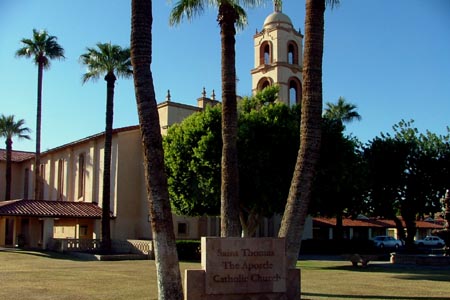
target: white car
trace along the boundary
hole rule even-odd
[[[382,249],[385,248],[393,248],[397,249],[403,246],[403,245],[402,241],[396,239],[390,236],[377,236],[373,238],[373,240],[375,247]]]
[[[443,247],[445,243],[440,237],[436,236],[426,236],[425,238],[420,240],[416,240],[415,243],[416,244],[419,246],[430,246]]]

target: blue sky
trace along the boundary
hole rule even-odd
[[[340,7],[326,11],[325,44],[323,63],[323,80],[324,102],[336,102],[340,95],[356,105],[363,119],[347,126],[347,131],[366,143],[383,132],[392,132],[392,126],[402,120],[414,119],[418,130],[444,134],[449,123],[450,109],[450,0],[379,0],[375,1],[341,0]],[[41,150],[43,151],[104,131],[105,118],[106,84],[103,80],[82,85],[81,77],[85,70],[79,63],[78,57],[98,42],[109,42],[128,47],[130,32],[130,1],[118,0],[59,0],[28,0],[14,1],[0,0],[0,113],[23,119],[31,130],[32,141],[15,140],[13,146],[15,150],[34,151],[37,69],[31,60],[14,57],[22,39],[31,37],[32,29],[47,29],[50,34],[58,37],[58,41],[65,49],[65,61],[52,61],[51,69],[44,73],[42,128]],[[220,99],[220,39],[215,10],[208,10],[201,16],[190,22],[184,22],[176,27],[169,27],[168,20],[171,4],[163,0],[154,0],[153,5],[153,76],[158,103],[164,101],[168,89],[171,93],[172,101],[194,105],[204,86],[209,96],[213,88]],[[264,7],[248,10],[248,26],[236,37],[236,58],[238,82],[237,94],[244,96],[251,94],[251,80],[250,71],[254,66],[253,36],[256,30],[261,30],[264,20],[274,9],[269,0]],[[132,80],[118,79],[115,90],[114,128],[138,124]],[[283,12],[289,15],[295,27],[304,32],[304,0],[284,0]],[[6,147],[1,139],[0,148]]]

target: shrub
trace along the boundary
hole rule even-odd
[[[302,241],[302,244],[300,254],[328,254],[338,255],[342,254],[355,253],[363,254],[374,253],[378,251],[375,249],[372,241],[368,240],[350,240],[346,239],[340,240],[317,240],[311,239]]]
[[[199,240],[177,240],[176,243],[179,260],[190,261],[200,261],[201,257],[201,245]]]

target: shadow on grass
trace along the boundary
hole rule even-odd
[[[45,258],[64,260],[79,261],[86,261],[86,260],[67,254],[50,251],[30,250],[23,249],[17,248],[0,248],[0,254],[1,252],[5,252],[12,253],[22,255],[35,256]]]
[[[450,282],[450,275],[440,274],[424,274],[426,275],[418,274],[408,274],[410,275],[397,276],[393,276],[393,278],[404,280],[424,280],[435,281]]]
[[[388,263],[384,264],[370,264],[366,267],[340,266],[323,267],[322,269],[366,273],[384,273],[395,274],[394,278],[405,280],[422,280],[439,281],[450,282],[450,266],[433,266],[411,265],[396,265]]]
[[[384,299],[401,300],[418,300],[422,299],[437,300],[450,300],[450,297],[438,297],[426,296],[422,297],[418,296],[394,296],[372,295],[353,295],[337,294],[315,293],[310,293],[304,292],[302,295],[301,299],[306,300],[310,299],[307,297],[321,297],[335,299],[373,299],[380,300]]]

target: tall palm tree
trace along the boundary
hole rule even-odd
[[[21,40],[23,47],[16,51],[16,56],[20,57],[33,58],[35,63],[38,67],[37,106],[36,129],[36,146],[35,163],[34,198],[37,200],[41,199],[42,193],[41,189],[40,166],[41,131],[42,96],[43,70],[50,68],[50,60],[55,59],[64,59],[64,50],[57,42],[57,37],[49,35],[46,30],[39,31],[33,28],[33,35],[31,39],[25,38]]]
[[[131,49],[131,59],[134,72],[134,83],[137,107],[141,132],[141,137],[144,154],[144,161],[149,214],[151,221],[152,232],[155,250],[155,261],[156,265],[159,299],[166,300],[183,300],[181,278],[170,204],[167,177],[165,171],[163,146],[156,100],[151,69],[152,55],[152,0],[132,0]]]
[[[82,80],[85,83],[90,80],[96,81],[101,76],[105,75],[104,79],[107,84],[106,111],[104,157],[103,186],[102,197],[102,249],[108,252],[111,248],[110,225],[110,186],[111,156],[112,141],[114,100],[114,88],[117,77],[128,78],[132,76],[130,53],[129,48],[125,48],[109,43],[98,43],[96,48],[87,48],[87,53],[80,55],[80,62],[87,67],[88,71],[83,75]]]
[[[13,143],[12,138],[16,136],[20,139],[30,139],[28,134],[31,130],[27,127],[24,127],[25,122],[22,118],[16,121],[15,122],[14,115],[6,116],[2,114],[0,117],[0,137],[4,137],[6,140],[6,172],[5,176],[6,180],[5,189],[5,200],[11,200],[11,190],[12,170],[11,166],[12,160],[12,145]]]
[[[342,124],[351,122],[354,120],[361,120],[361,115],[356,111],[357,107],[355,104],[350,103],[346,102],[345,97],[339,97],[338,102],[335,104],[328,102],[326,104],[326,108],[323,115],[325,118],[333,120],[340,121]]]
[[[303,81],[301,122],[300,127],[300,146],[285,210],[278,236],[286,238],[287,258],[288,267],[294,268],[298,257],[310,200],[313,181],[320,152],[322,113],[322,65],[324,30],[324,17],[326,2],[332,5],[337,4],[339,0],[306,0],[305,29],[304,55],[303,62]]]
[[[220,27],[221,43],[221,63],[222,93],[222,168],[221,191],[221,236],[240,236],[239,205],[239,187],[237,141],[237,115],[236,92],[235,45],[236,28],[242,28],[246,23],[246,13],[240,4],[251,7],[260,4],[263,0],[179,0],[175,5],[170,15],[170,25],[179,24],[184,17],[189,20],[196,15],[203,13],[205,8],[210,7],[214,7],[218,8],[218,13],[217,20]]]

